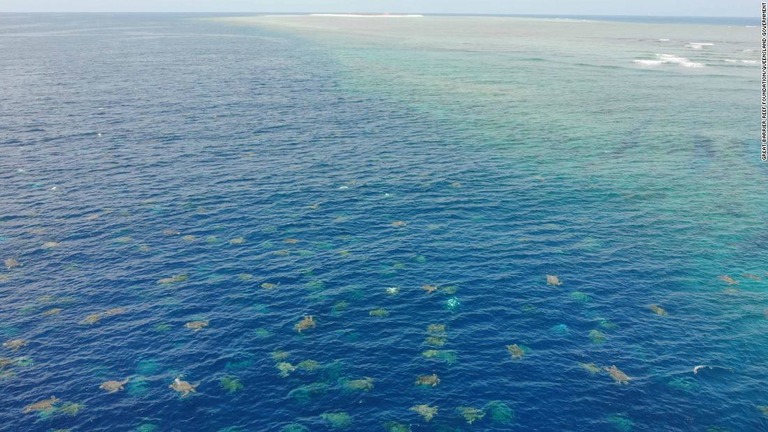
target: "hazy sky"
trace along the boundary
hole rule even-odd
[[[759,16],[759,2],[755,0],[536,0],[0,0],[0,12],[49,11],[81,11],[224,12],[394,12],[451,13],[545,14],[697,16]]]

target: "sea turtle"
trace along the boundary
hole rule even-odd
[[[555,286],[559,286],[563,283],[560,281],[558,276],[554,275],[548,275],[550,274],[546,275],[546,281],[547,285]]]
[[[307,371],[313,371],[320,367],[320,363],[316,361],[312,360],[305,360],[300,362],[295,366],[299,369],[301,369]]]
[[[279,284],[270,283],[268,282],[264,282],[266,283],[262,283],[261,286],[264,290],[265,289],[269,290],[277,288]]]
[[[309,315],[307,316],[306,316],[300,321],[296,324],[294,328],[295,328],[297,332],[301,333],[302,331],[307,329],[316,327],[316,323],[313,317],[314,316]]]
[[[401,227],[405,227],[407,224],[406,222],[402,221],[396,221],[391,223],[391,226],[397,228]]]
[[[182,237],[182,240],[189,242],[193,242],[197,240],[197,237],[193,235],[186,235]]]
[[[508,351],[513,359],[521,359],[525,356],[525,352],[520,346],[516,344],[511,344],[513,345],[507,345],[506,347]]]
[[[763,415],[768,416],[768,406],[764,405],[760,405],[762,406],[757,406],[757,408]]]
[[[203,329],[209,325],[209,321],[190,321],[185,324],[185,327],[194,331],[199,331]]]
[[[415,384],[425,386],[430,386],[434,387],[440,383],[440,378],[435,374],[430,375],[422,375],[417,377]]]
[[[172,383],[169,387],[180,394],[182,398],[187,396],[192,393],[196,392],[197,385],[193,385],[188,382],[181,379],[181,377],[176,377]]]
[[[0,370],[1,370],[8,366],[15,364],[15,362],[13,359],[7,358],[0,358]]]
[[[386,317],[390,314],[389,313],[386,309],[382,308],[378,308],[370,311],[369,314],[371,316],[381,318]]]
[[[427,332],[431,334],[441,334],[445,332],[446,330],[446,325],[444,324],[429,324],[427,328]]]
[[[399,288],[397,287],[389,287],[384,291],[389,295],[397,295],[399,292]]]
[[[29,413],[37,411],[44,411],[49,409],[53,407],[59,400],[59,399],[54,396],[50,397],[52,398],[47,399],[28,405],[23,409],[23,413]]]
[[[230,244],[235,245],[239,245],[245,243],[245,238],[241,237],[237,237],[229,241]]]
[[[300,240],[295,238],[286,238],[288,239],[284,239],[284,243],[289,244],[296,244],[300,242]]]
[[[61,308],[53,308],[46,311],[41,314],[43,316],[50,316],[57,315],[63,311],[63,309]]]
[[[427,294],[431,294],[439,289],[438,288],[438,287],[434,285],[426,284],[422,286],[422,290],[424,290]]]
[[[288,362],[280,362],[276,364],[277,369],[280,371],[280,376],[283,377],[287,377],[291,374],[290,373],[295,371],[297,367]]]
[[[129,382],[129,378],[119,381],[110,380],[105,382],[100,385],[100,389],[104,390],[108,393],[114,393],[123,390],[125,385]]]
[[[373,378],[367,377],[363,377],[365,378],[347,381],[344,383],[344,387],[350,390],[356,390],[369,391],[374,388],[373,382]]]
[[[60,243],[51,241],[52,242],[45,242],[42,246],[43,248],[48,249],[55,248],[60,246]]]
[[[602,332],[596,329],[592,329],[588,334],[588,336],[593,343],[599,344],[604,343],[606,339],[606,335]]]
[[[14,351],[17,351],[28,344],[28,341],[23,339],[12,339],[14,340],[5,341],[7,342],[3,343],[3,347],[10,349]]]
[[[614,365],[604,368],[618,384],[627,384],[632,379]]]
[[[475,421],[480,420],[485,416],[484,410],[476,408],[470,407],[458,407],[457,409],[469,424],[471,424]]]
[[[729,285],[732,285],[740,283],[727,275],[723,275],[718,277],[718,279],[725,282]]]
[[[106,317],[111,316],[120,315],[126,313],[127,309],[124,307],[115,307],[117,308],[112,308],[102,313],[102,316]]]
[[[79,323],[82,324],[91,325],[96,323],[101,320],[102,316],[100,313],[90,314]]]
[[[591,374],[596,374],[600,372],[601,368],[594,363],[579,363],[579,366],[583,369]]]
[[[8,258],[4,260],[4,262],[5,266],[9,269],[10,269],[21,266],[21,264],[17,259],[13,258]]]
[[[173,236],[181,234],[182,233],[178,230],[174,229],[164,229],[163,231],[162,229],[162,234],[168,236]]]
[[[760,281],[761,279],[762,278],[758,275],[749,273],[744,273],[742,276],[749,279],[756,281]]]
[[[446,341],[446,338],[442,336],[428,336],[424,342],[428,345],[439,347],[445,345]]]
[[[410,410],[415,412],[422,416],[425,421],[429,422],[438,412],[438,407],[430,406],[426,404],[422,404],[420,405],[416,405],[410,408]]]
[[[653,304],[649,306],[649,309],[654,313],[661,316],[665,316],[668,315],[667,311],[663,308],[657,304]]]

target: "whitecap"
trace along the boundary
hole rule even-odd
[[[754,60],[742,60],[741,62],[744,64],[753,65],[757,65],[758,63],[758,61]]]
[[[660,42],[668,42],[671,40],[666,38],[662,38],[657,40]]]
[[[644,66],[657,66],[665,64],[665,62],[664,61],[656,60],[648,60],[636,59],[635,58],[634,63]]]
[[[725,59],[723,60],[727,63],[738,63],[738,60],[732,59]]]
[[[656,54],[657,60],[640,59],[636,59],[632,62],[644,66],[658,66],[666,64],[675,64],[683,67],[692,68],[702,68],[706,65],[702,63],[692,62],[687,58],[669,54]]]
[[[696,50],[700,50],[707,46],[714,46],[714,44],[712,43],[701,43],[694,42],[686,44],[686,47],[691,48]]]

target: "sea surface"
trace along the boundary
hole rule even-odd
[[[192,15],[50,15],[0,15],[0,343],[0,430],[5,431],[527,431],[768,431],[768,165],[759,161],[759,30],[750,24],[431,16],[411,19],[284,16],[235,18]],[[99,387],[106,381],[126,381],[113,393]]]

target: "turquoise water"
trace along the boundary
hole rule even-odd
[[[768,421],[759,408],[768,404],[764,382],[768,263],[766,165],[759,162],[757,29],[747,26],[545,20],[498,17],[428,17],[410,20],[273,17],[213,19],[170,15],[5,15],[0,25],[3,90],[0,94],[0,260],[0,339],[7,344],[0,353],[0,430],[413,431],[647,431],[768,430]],[[196,388],[188,397],[169,387],[177,376]],[[129,378],[122,390],[108,394],[100,384]],[[614,365],[631,379],[619,385],[605,369]],[[56,396],[51,408],[24,412],[26,406]]]

